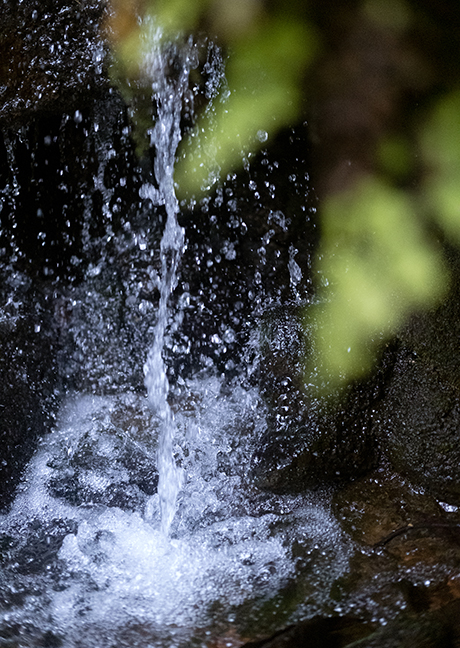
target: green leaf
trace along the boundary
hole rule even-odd
[[[428,168],[428,174],[424,184],[425,198],[431,215],[454,241],[460,242],[460,104],[460,91],[456,90],[438,100],[430,116],[423,125],[420,139],[423,156]]]
[[[176,168],[176,179],[180,198],[196,196],[209,189],[213,182],[241,166],[245,155],[258,149],[268,136],[284,126],[294,123],[300,114],[301,104],[302,77],[316,50],[317,39],[305,24],[282,18],[271,18],[248,35],[233,44],[233,52],[229,59],[226,75],[230,96],[224,101],[218,102],[212,111],[208,111],[198,123],[189,142],[185,143],[182,157]]]
[[[322,390],[333,390],[365,374],[371,368],[377,346],[392,335],[414,309],[431,306],[443,297],[448,286],[448,278],[439,249],[427,238],[409,195],[374,177],[369,177],[345,193],[327,199],[323,207],[323,233],[317,269],[323,280],[319,303],[306,311],[306,323],[312,334],[315,356],[311,361],[307,371],[317,375],[317,382]]]

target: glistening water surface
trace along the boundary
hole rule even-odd
[[[47,635],[63,639],[66,646],[167,646],[206,645],[206,640],[236,625],[244,635],[249,613],[252,625],[267,603],[276,614],[278,593],[297,577],[299,569],[308,571],[309,603],[298,606],[311,614],[327,606],[329,585],[346,569],[350,548],[319,493],[312,502],[302,498],[273,496],[254,491],[247,480],[248,462],[255,437],[264,424],[264,409],[255,390],[235,386],[229,394],[219,379],[201,377],[189,382],[176,408],[176,457],[186,477],[169,538],[161,531],[159,496],[150,494],[155,482],[155,441],[152,437],[152,415],[141,398],[129,392],[112,398],[73,395],[64,404],[55,431],[43,441],[28,468],[21,490],[10,513],[1,519],[3,571],[1,576],[2,606],[1,638],[9,628],[20,627],[25,646]],[[271,624],[266,618],[260,621],[259,631]]]

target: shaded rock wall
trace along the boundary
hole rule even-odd
[[[52,422],[55,402],[60,385],[56,363],[56,358],[59,344],[56,335],[52,331],[51,318],[46,309],[52,305],[46,295],[40,295],[24,280],[21,285],[17,276],[13,292],[18,302],[10,301],[0,312],[0,431],[1,445],[0,468],[0,510],[9,505],[13,492],[21,477],[23,468],[31,457],[39,437],[45,433]],[[2,290],[3,296],[8,279],[2,276]]]
[[[311,260],[318,239],[315,214],[316,198],[307,172],[310,156],[309,135],[305,124],[283,131],[261,151],[246,170],[242,170],[228,179],[219,190],[192,213],[183,213],[179,218],[186,231],[187,245],[182,266],[182,277],[190,297],[190,306],[185,309],[182,330],[193,342],[192,355],[187,359],[195,362],[212,362],[223,371],[247,364],[248,343],[253,336],[256,352],[259,322],[269,304],[287,305],[299,299],[308,299],[313,295]]]
[[[6,0],[2,5],[2,19],[0,27],[0,121],[4,124],[29,123],[34,114],[69,112],[82,109],[82,95],[89,97],[104,91],[100,84],[105,60],[105,47],[100,34],[100,27],[106,2],[102,0],[42,0],[42,2]]]
[[[446,253],[453,273],[452,292],[442,305],[428,312],[415,315],[398,336],[399,349],[394,371],[387,393],[376,418],[376,431],[395,468],[443,500],[456,505],[460,504],[460,443],[460,320],[459,253],[451,250]]]
[[[120,145],[126,138],[126,108],[110,88],[105,75],[105,50],[99,34],[103,11],[103,2],[10,2],[2,3],[2,20],[0,26],[0,342],[0,431],[2,442],[0,466],[0,506],[6,506],[39,437],[49,429],[60,389],[69,383],[68,360],[76,346],[71,334],[72,290],[83,278],[88,270],[113,248],[112,240],[120,225],[116,215],[131,208],[137,177],[132,169],[133,147]],[[75,358],[73,376],[81,372],[81,363]],[[126,177],[123,187],[119,177]]]

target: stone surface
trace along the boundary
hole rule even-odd
[[[45,0],[41,2],[6,0],[2,5],[2,18],[0,30],[0,121],[2,125],[16,123],[27,123],[33,113],[68,111],[82,108],[83,96],[90,97],[89,89],[93,95],[100,92],[106,49],[100,37],[100,28],[105,2],[97,0]]]
[[[460,504],[460,303],[459,274],[460,262],[458,252],[446,251],[446,258],[452,273],[452,287],[450,293],[441,305],[430,311],[413,316],[407,325],[399,332],[397,358],[384,398],[375,417],[375,432],[395,469],[410,478],[414,483],[427,489],[437,497],[453,504]]]
[[[128,392],[111,405],[110,409],[91,417],[91,421],[79,438],[73,440],[71,454],[67,446],[63,446],[59,455],[48,467],[52,469],[50,476],[46,481],[46,486],[51,496],[61,499],[73,506],[99,506],[116,507],[126,510],[144,510],[147,499],[156,492],[158,477],[156,466],[155,448],[152,444],[153,431],[155,427],[145,399]]]
[[[406,481],[397,474],[386,469],[381,469],[340,489],[334,496],[332,502],[334,513],[347,533],[355,540],[370,546],[375,546],[397,529],[415,526],[435,520],[447,522],[451,518],[454,525],[458,517],[447,514],[433,496],[422,491],[417,491]],[[413,542],[409,530],[404,538],[401,538],[389,547],[392,551],[406,541]],[[399,547],[398,554],[401,559],[407,547]]]
[[[59,386],[55,360],[57,351],[58,343],[47,328],[49,318],[46,310],[47,304],[43,296],[26,289],[29,301],[26,308],[18,308],[18,304],[8,303],[5,309],[0,308],[0,411],[1,433],[0,470],[0,509],[7,507],[10,503],[15,489],[21,477],[23,469],[31,457],[39,437],[45,433],[51,423],[54,410],[55,391]],[[22,290],[16,290],[17,297],[23,299],[25,295]],[[4,277],[3,289],[7,282]]]
[[[374,420],[375,412],[384,394],[387,377],[391,372],[393,357],[389,350],[377,371],[365,382],[348,386],[348,390],[338,398],[329,400],[309,396],[308,387],[304,385],[303,365],[308,349],[308,343],[303,338],[299,308],[289,309],[280,307],[274,309],[266,315],[262,328],[260,385],[262,393],[268,405],[267,430],[259,442],[259,448],[254,455],[252,465],[253,482],[259,487],[280,492],[301,492],[327,483],[356,478],[374,467],[378,460],[379,450],[374,431]]]
[[[455,601],[439,610],[417,615],[401,614],[385,626],[380,628],[371,636],[353,644],[353,648],[412,648],[416,646],[420,648],[453,648],[457,645],[460,638],[460,629],[458,619],[460,608],[460,601]]]
[[[388,605],[391,611],[386,613],[389,631],[382,629],[376,633],[375,641],[383,635],[388,642],[391,637],[399,641],[400,629],[410,628],[409,638],[418,619],[427,632],[431,626],[430,616],[424,617],[429,612],[442,609],[458,601],[460,595],[459,578],[460,556],[460,518],[458,509],[446,510],[430,494],[413,488],[410,483],[389,469],[380,469],[337,491],[332,498],[332,508],[343,529],[357,544],[346,574],[335,582],[331,593],[340,605],[346,606],[351,600],[358,615],[379,605]],[[437,619],[433,617],[433,627],[438,627]],[[405,646],[405,642],[393,644]],[[405,611],[399,620],[401,610]]]
[[[65,282],[81,280],[90,263],[97,264],[103,254],[114,254],[113,237],[122,228],[122,216],[128,216],[139,203],[138,190],[140,186],[132,143],[124,130],[128,126],[126,108],[118,95],[107,88],[105,94],[98,101],[87,91],[86,103],[82,102],[77,112],[68,107],[68,112],[40,112],[29,114],[27,125],[8,128],[0,122],[0,178],[1,200],[0,260],[4,262],[13,257],[17,266],[42,279]]]
[[[298,313],[281,308],[266,315],[262,328],[260,385],[269,407],[268,429],[254,458],[254,483],[263,488],[298,492],[315,486],[322,481],[355,478],[374,466],[379,454],[383,454],[396,470],[444,501],[453,504],[460,504],[460,445],[459,440],[460,418],[460,317],[459,262],[457,253],[448,252],[447,257],[453,273],[453,288],[447,299],[437,308],[427,313],[415,315],[384,352],[374,376],[359,385],[351,385],[339,405],[322,405],[320,400],[309,402],[308,390],[303,387],[302,360],[308,353],[308,344],[303,342]]]
[[[382,437],[382,443],[385,447],[392,465],[403,474],[408,476],[415,483],[430,490],[433,494],[447,502],[460,504],[460,446],[459,442],[460,416],[460,393],[456,386],[449,381],[441,369],[427,363],[414,354],[403,351],[396,366],[395,373],[379,414],[377,427]]]
[[[332,617],[317,617],[290,627],[283,630],[271,637],[257,641],[252,641],[244,644],[242,648],[297,648],[304,645],[310,648],[344,648],[349,645],[354,644],[364,637],[372,633],[374,627],[371,623],[351,617],[330,616]]]
[[[311,258],[317,242],[315,210],[316,200],[308,175],[304,170],[309,167],[309,133],[304,124],[295,128],[282,131],[257,154],[244,169],[229,175],[223,185],[191,212],[184,210],[179,218],[186,231],[187,246],[182,262],[182,284],[188,294],[188,303],[184,310],[181,331],[192,342],[190,355],[181,359],[180,371],[188,371],[193,364],[215,364],[222,372],[254,365],[257,351],[256,328],[268,305],[275,303],[283,308],[300,297],[312,294]]]
[[[370,431],[370,419],[361,410],[359,404],[353,411],[348,403],[344,409],[330,413],[315,411],[313,407],[309,410],[303,405],[301,410],[294,413],[289,405],[283,417],[274,413],[268,416],[266,433],[260,440],[260,449],[253,455],[252,466],[252,476],[256,486],[281,493],[297,493],[329,483],[354,478],[370,470],[376,463],[376,447]]]

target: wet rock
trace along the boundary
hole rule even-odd
[[[92,96],[76,111],[46,113],[37,113],[25,126],[6,128],[0,123],[0,186],[2,190],[1,203],[0,260],[5,263],[14,258],[15,265],[33,276],[62,284],[82,280],[90,264],[97,265],[101,257],[115,254],[113,236],[122,230],[124,221],[139,204],[138,190],[140,185],[133,149],[128,132],[126,109],[119,96],[107,89],[97,102]]]
[[[454,504],[460,503],[460,446],[459,442],[460,416],[460,293],[457,280],[451,295],[441,306],[431,312],[414,316],[398,337],[384,352],[378,368],[371,378],[359,385],[350,385],[342,401],[332,406],[319,400],[309,402],[308,391],[303,388],[302,360],[308,353],[308,346],[302,342],[302,332],[297,313],[282,308],[269,313],[262,327],[261,389],[269,405],[268,429],[254,458],[253,469],[256,484],[266,488],[293,490],[315,486],[319,481],[355,478],[372,468],[380,451],[384,454],[396,470],[444,501]],[[451,253],[449,259],[454,277],[459,277],[459,259]]]
[[[451,274],[451,282],[449,294],[439,306],[425,312],[414,314],[402,331],[400,331],[398,337],[402,347],[414,353],[416,357],[441,374],[441,379],[460,389],[460,255],[457,249],[448,248],[444,250],[445,262]]]
[[[459,287],[460,265],[458,254],[451,251],[445,253],[452,273],[452,289],[448,298],[437,308],[425,313],[415,315],[399,334],[399,348],[393,374],[389,382],[387,392],[375,420],[375,430],[394,467],[417,484],[427,489],[437,497],[453,504],[460,504],[460,291]]]
[[[60,454],[47,466],[52,469],[47,482],[47,489],[51,496],[61,499],[73,506],[99,506],[116,507],[126,510],[142,510],[148,498],[156,492],[158,481],[155,456],[151,436],[154,425],[145,400],[128,393],[121,397],[108,408],[103,408],[102,414],[90,416],[79,437],[63,444]]]
[[[276,414],[269,415],[267,423],[267,432],[259,441],[260,447],[252,458],[252,476],[256,486],[280,493],[294,493],[317,487],[326,483],[356,478],[374,467],[376,462],[376,446],[370,431],[370,419],[362,412],[358,403],[355,410],[350,412],[345,409],[338,412],[318,411],[312,406],[311,410],[304,409],[294,415],[290,412],[282,418]]]
[[[142,335],[146,336],[148,323],[136,316],[128,306],[134,300],[130,288],[124,278],[123,266],[102,260],[93,270],[94,276],[87,276],[86,280],[63,294],[61,307],[65,314],[62,323],[60,334],[65,343],[64,349],[59,358],[60,370],[67,386],[71,389],[101,394],[112,393],[122,386],[142,388],[143,384],[142,366],[143,362],[142,347],[140,341]],[[153,315],[153,307],[149,312]]]
[[[302,324],[302,314],[303,308],[296,303],[290,302],[265,309],[260,325],[260,370],[259,384],[262,395],[267,403],[273,408],[283,408],[282,401],[289,401],[289,394],[293,393],[300,397],[304,387],[304,380],[303,371],[305,360],[309,351],[307,339]]]
[[[10,504],[15,488],[19,482],[24,467],[31,457],[37,442],[41,435],[45,434],[52,422],[55,403],[55,391],[59,386],[55,361],[57,342],[49,332],[49,316],[46,310],[50,303],[44,295],[32,290],[24,278],[10,276],[8,280],[3,276],[2,290],[9,293],[9,300],[3,299],[0,303],[0,422],[1,443],[0,450],[0,508],[5,508]],[[10,294],[7,285],[15,280],[19,283]],[[13,295],[19,302],[14,302]]]
[[[460,626],[459,622],[460,602],[455,601],[439,610],[417,615],[408,615],[402,614],[377,630],[373,635],[352,645],[358,648],[411,648],[416,646],[420,648],[453,648],[457,645],[460,638]]]
[[[312,294],[311,257],[317,241],[315,215],[316,199],[307,173],[309,153],[308,130],[304,124],[281,132],[260,151],[245,168],[229,176],[223,184],[191,212],[184,211],[179,218],[186,231],[187,247],[182,262],[182,284],[187,296],[181,326],[182,338],[188,342],[189,351],[177,364],[177,372],[188,372],[191,367],[215,365],[221,371],[231,374],[255,364],[256,345],[253,339],[263,313],[269,304],[285,304]]]
[[[31,523],[30,527],[24,532],[23,541],[14,550],[10,550],[10,559],[11,563],[16,562],[15,571],[20,574],[25,575],[35,575],[40,573],[44,570],[49,570],[53,568],[58,561],[58,553],[66,536],[70,533],[75,533],[77,529],[77,524],[57,519],[52,521],[49,525],[45,527]]]
[[[346,607],[351,603],[353,609],[362,614],[374,605],[384,606],[383,618],[388,621],[396,619],[402,609],[413,616],[446,606],[459,598],[458,569],[460,557],[460,518],[457,510],[447,511],[428,493],[414,489],[409,482],[387,468],[379,470],[335,492],[332,501],[332,508],[343,529],[357,545],[356,550],[349,563],[347,572],[336,580],[331,590],[331,595],[341,607]]]
[[[16,266],[53,284],[64,350],[58,361],[68,386],[100,393],[109,391],[124,383],[142,390],[144,355],[153,337],[153,326],[158,300],[158,250],[165,210],[138,194],[144,182],[151,180],[155,149],[139,162],[134,151],[126,105],[107,83],[105,68],[99,60],[99,3],[61,3],[35,10],[33,3],[24,3],[18,15],[8,6],[7,25],[20,24],[19,36],[29,44],[22,56],[32,58],[29,73],[20,77],[24,97],[0,118],[0,187],[3,191],[0,236],[0,259],[7,263],[14,257]],[[171,300],[173,314],[165,348],[170,383],[200,367],[217,367],[231,376],[254,363],[255,351],[251,341],[255,324],[267,301],[293,298],[311,290],[310,257],[316,238],[312,214],[315,202],[304,167],[308,151],[308,133],[304,125],[279,134],[246,169],[228,178],[222,187],[193,210],[180,216],[186,230],[187,246],[182,262],[180,286]],[[80,26],[83,41],[99,62],[80,74],[75,19]],[[50,55],[58,78],[68,73],[69,81],[62,95],[53,92],[55,77],[42,79],[41,70],[48,71]],[[58,60],[42,48],[44,41],[56,49],[66,34],[68,38]],[[43,20],[53,25],[49,36],[42,35]],[[17,52],[14,44],[8,65],[15,66]],[[35,90],[44,83],[42,96]]]
[[[354,644],[361,645],[360,640],[372,633],[375,626],[368,622],[350,617],[314,617],[314,618],[284,629],[273,636],[259,641],[252,641],[244,644],[242,648],[297,648],[304,645],[310,648],[344,648],[349,645]]]
[[[310,397],[304,383],[303,369],[305,356],[309,352],[304,339],[298,307],[280,308],[268,312],[262,328],[261,355],[261,390],[269,407],[266,432],[260,440],[252,461],[252,475],[256,486],[278,492],[299,492],[329,482],[353,479],[375,467],[379,452],[373,430],[375,408],[383,393],[386,373],[391,362],[390,356],[369,381],[359,385],[351,385],[346,393],[334,401]]]
[[[59,374],[68,388],[106,392],[121,384],[139,387],[143,385],[142,367],[148,329],[154,318],[156,299],[154,280],[157,257],[153,258],[151,252],[157,246],[160,221],[149,200],[140,199],[139,191],[142,181],[130,136],[126,106],[118,95],[106,86],[104,96],[88,96],[75,112],[36,112],[27,125],[6,128],[0,123],[0,265],[8,273],[22,272],[33,283],[45,286],[49,296],[50,327],[61,348],[56,362]],[[5,294],[5,302],[12,297]]]
[[[74,0],[45,0],[41,2],[5,0],[2,5],[2,22],[0,28],[0,123],[27,122],[33,113],[81,109],[81,95],[89,97],[88,88],[94,93],[99,91],[106,51],[100,36],[100,29],[105,3],[98,0],[85,0],[81,2]]]
[[[352,558],[348,575],[335,584],[335,595],[338,601],[353,595],[363,587],[367,591],[366,596],[396,602],[403,599],[406,608],[419,612],[432,606],[434,601],[449,602],[453,597],[449,595],[453,584],[446,583],[445,574],[454,574],[458,568],[460,556],[460,532],[458,511],[446,512],[431,495],[415,490],[396,473],[380,470],[336,492],[332,501],[333,510],[342,527],[350,537],[364,548]],[[372,584],[378,574],[380,593],[372,592]]]
[[[411,485],[397,474],[383,469],[360,479],[340,489],[334,496],[332,501],[333,511],[346,532],[355,540],[370,546],[375,546],[397,529],[414,527],[434,520],[455,523],[456,517],[449,516],[431,494],[414,490]],[[408,530],[406,537],[398,540],[391,548],[392,553],[396,551],[400,557],[408,558],[408,546],[401,541],[408,539],[411,544],[413,540]],[[446,559],[446,546],[439,547],[439,556],[433,557],[431,548],[426,551],[430,562],[438,562],[441,558]],[[439,530],[434,527],[431,531],[433,536],[438,537]],[[418,538],[424,535],[423,530],[419,529]],[[429,523],[425,530],[429,530]],[[418,558],[414,555],[414,561]]]
[[[429,364],[413,353],[402,351],[395,369],[395,373],[381,409],[377,427],[380,432],[392,465],[399,471],[410,478],[414,483],[426,488],[435,495],[447,502],[454,504],[460,504],[460,447],[459,440],[460,418],[460,391],[446,376],[442,369]]]

